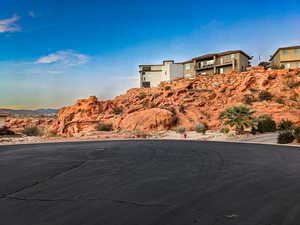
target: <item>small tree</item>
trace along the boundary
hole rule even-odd
[[[208,129],[208,127],[206,123],[199,123],[195,125],[194,128],[197,133],[200,133],[205,134]]]
[[[237,133],[239,134],[244,132],[245,128],[251,127],[255,126],[255,121],[253,117],[252,116],[253,113],[248,107],[244,106],[233,106],[229,108],[228,108],[223,112],[220,115],[220,119],[225,120],[224,125],[229,125],[230,127],[234,127]]]
[[[263,61],[259,63],[259,66],[263,66],[265,69],[269,67],[270,67],[270,62]]]

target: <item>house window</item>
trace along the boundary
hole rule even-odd
[[[224,72],[224,68],[220,68],[219,70],[220,74],[223,74]]]
[[[231,54],[230,57],[231,59],[235,59],[235,54]]]
[[[285,63],[285,68],[288,69],[291,67],[291,64],[287,63],[286,65]]]
[[[294,53],[299,55],[300,53],[300,49],[296,49],[295,51],[296,52]]]
[[[300,63],[299,61],[297,67],[300,68]]]
[[[191,68],[191,64],[185,64],[185,68],[186,70],[190,70]]]
[[[222,58],[220,58],[220,64],[223,64],[224,63],[224,59]]]
[[[288,55],[288,50],[283,50],[283,55]]]

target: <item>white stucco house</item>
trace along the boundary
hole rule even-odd
[[[181,63],[176,63],[175,64],[173,60],[167,60],[162,63],[163,64],[155,65],[140,65],[139,67],[140,81],[140,87],[153,87],[158,86],[160,82],[164,81],[169,82],[177,78],[182,78],[183,76],[183,71],[184,65]]]

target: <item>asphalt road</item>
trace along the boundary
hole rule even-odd
[[[150,141],[114,141],[4,146],[0,146],[0,225],[7,225],[190,225],[194,224],[209,225],[300,225],[300,148],[281,146],[250,144],[183,141]]]

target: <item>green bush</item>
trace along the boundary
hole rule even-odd
[[[299,126],[295,128],[294,131],[294,136],[298,143],[300,143],[300,126]]]
[[[199,123],[195,125],[194,128],[197,133],[200,133],[205,134],[208,129],[208,127],[206,123]]]
[[[98,123],[95,128],[97,131],[112,131],[113,129],[112,124]]]
[[[184,133],[185,133],[186,130],[185,127],[182,126],[177,128],[177,133],[183,134]]]
[[[30,126],[32,127],[28,127],[23,130],[22,133],[28,136],[42,136],[43,134],[41,130],[36,126]]]
[[[280,144],[287,144],[293,142],[295,138],[292,131],[282,131],[284,132],[280,132],[278,137],[277,142]]]
[[[264,91],[260,91],[259,96],[258,96],[260,101],[270,101],[271,100],[273,96],[270,92],[263,90]]]
[[[257,131],[261,133],[268,132],[272,132],[276,131],[276,123],[272,118],[270,115],[261,115],[263,116],[259,116],[257,120],[258,121],[257,126]]]
[[[288,130],[292,130],[293,128],[293,123],[289,120],[282,120],[278,125],[278,129],[282,131]]]
[[[220,131],[221,133],[228,134],[230,131],[230,129],[226,127],[225,128],[221,128]]]

